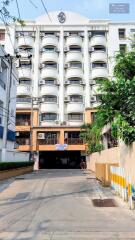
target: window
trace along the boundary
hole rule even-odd
[[[57,97],[55,96],[48,95],[43,97],[44,98],[44,102],[56,103],[57,101]]]
[[[31,98],[29,97],[17,97],[17,103],[23,103],[21,102],[27,103],[31,103]]]
[[[126,44],[120,44],[119,46],[119,50],[121,53],[125,53],[126,52],[126,48],[127,48]]]
[[[26,79],[22,80],[24,79],[20,80],[19,81],[20,84],[29,85],[31,84],[31,80],[24,80]]]
[[[57,120],[57,114],[53,113],[44,113],[42,114],[41,115],[41,121],[53,121]]]
[[[55,84],[55,80],[53,79],[46,79],[45,82],[46,85],[54,85]]]
[[[119,39],[125,39],[125,29],[119,29],[118,31],[119,35]]]
[[[94,62],[96,63],[92,63],[92,68],[101,67],[102,67],[106,68],[107,66],[107,64],[102,62]]]
[[[92,112],[91,115],[91,121],[92,123],[95,122],[96,118],[96,112]]]
[[[73,102],[83,102],[83,97],[80,95],[73,95],[71,96],[70,97],[70,101]]]
[[[76,68],[82,68],[82,63],[78,62],[71,62],[70,65],[70,67],[76,67],[74,68],[78,67]]]
[[[79,84],[80,82],[80,80],[78,79],[70,79],[70,84]]]
[[[49,47],[44,47],[43,50],[43,52],[54,52],[55,51],[55,47],[51,46],[47,46]]]
[[[53,63],[49,62],[45,64],[45,67],[48,68],[57,68],[57,63]]]
[[[82,52],[81,51],[81,47],[75,46],[70,46],[70,51]]]
[[[73,114],[68,114],[68,120],[70,121],[74,120],[79,121],[83,121],[83,114],[75,113],[71,113]]]
[[[92,34],[92,36],[100,35],[105,36],[105,31],[93,31]]]
[[[94,47],[94,51],[104,51],[105,53],[106,49],[105,47],[101,45],[102,46],[99,45]]]
[[[0,32],[0,41],[4,41],[5,39],[5,32],[6,31],[2,30]]]

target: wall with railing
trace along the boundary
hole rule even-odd
[[[15,150],[7,150],[6,153],[6,162],[18,162],[25,161],[29,161],[29,153],[27,152],[22,152]],[[0,149],[0,159],[1,161],[2,152]]]

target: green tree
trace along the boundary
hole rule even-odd
[[[98,139],[95,137],[92,138],[96,140],[91,142],[91,138],[86,137],[86,141],[88,145],[89,152],[95,152],[97,149],[98,144],[101,144],[102,132],[103,127],[107,124],[110,124],[111,128],[111,135],[117,139],[121,139],[128,145],[135,141],[135,49],[131,49],[133,50],[124,54],[120,52],[116,57],[116,63],[114,69],[114,78],[110,80],[111,79],[102,79],[96,81],[100,84],[100,92],[102,93],[100,96],[100,105],[97,110],[96,120],[94,124],[87,126],[87,129],[82,128],[82,137],[85,141],[85,135],[91,134],[96,136],[98,131]],[[95,148],[90,148],[94,144]]]

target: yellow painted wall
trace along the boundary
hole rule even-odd
[[[119,165],[119,166],[124,168],[127,176],[129,175],[131,177],[131,181],[135,186],[135,143],[133,143],[132,146],[129,147],[124,144],[122,144],[118,147],[113,148],[101,151],[101,153],[94,153],[87,157],[87,166],[89,170],[95,171],[95,164],[98,163],[118,163]]]

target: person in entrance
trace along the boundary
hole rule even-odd
[[[86,161],[83,159],[82,159],[80,164],[80,168],[84,170],[85,169],[87,168]]]

